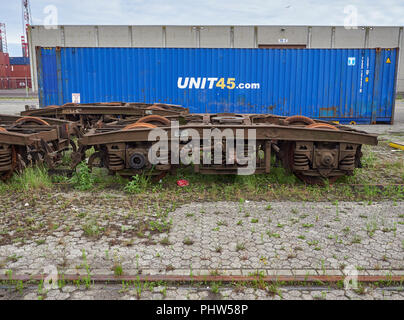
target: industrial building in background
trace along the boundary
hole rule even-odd
[[[25,57],[9,57],[9,53],[0,52],[0,89],[14,89],[31,88],[32,85],[31,82],[29,58]]]
[[[22,8],[22,18],[23,34],[21,38],[22,57],[9,57],[7,46],[6,28],[5,23],[0,23],[0,89],[13,89],[30,88],[32,87],[31,78],[31,73],[29,56],[28,43],[26,40],[26,35],[31,22],[31,14],[29,2],[28,0],[21,0]]]
[[[0,89],[8,89],[31,88],[31,81],[30,62],[28,57],[9,57],[7,50],[7,44],[5,24],[0,22]]]

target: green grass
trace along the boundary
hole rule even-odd
[[[116,276],[122,276],[123,274],[123,270],[122,265],[118,264],[116,264],[113,269],[115,277]]]
[[[33,190],[37,191],[41,190],[50,189],[52,188],[52,180],[48,174],[46,167],[42,166],[37,166],[33,167],[28,167],[20,173],[14,174],[11,179],[7,184],[2,184],[2,187],[8,186],[5,188],[18,191],[29,191]]]
[[[146,198],[150,199],[159,198],[170,203],[176,202],[181,203],[192,201],[238,201],[242,198],[250,200],[263,201],[270,199],[274,201],[284,200],[297,201],[332,201],[336,200],[353,201],[370,201],[387,200],[400,201],[404,200],[404,187],[392,185],[382,188],[367,185],[359,188],[353,188],[347,185],[336,183],[328,187],[314,186],[308,186],[297,180],[284,177],[278,181],[276,177],[271,174],[246,177],[223,175],[205,175],[192,173],[191,168],[180,169],[173,175],[167,175],[160,183],[151,181],[149,177],[141,175],[135,176],[130,180],[116,175],[109,175],[106,169],[94,168],[91,173],[85,164],[81,164],[71,178],[64,176],[49,176],[45,168],[41,167],[28,168],[20,174],[16,174],[6,183],[0,182],[0,192],[5,193],[12,191],[24,192],[28,190],[56,189],[52,182],[70,183],[72,188],[85,191],[99,191],[111,188],[118,191],[125,192],[140,200]],[[177,186],[176,182],[179,178],[189,180],[189,185],[182,188]],[[286,185],[280,181],[290,181]],[[269,205],[268,210],[273,209]]]
[[[124,190],[128,193],[141,193],[145,192],[150,184],[150,178],[145,175],[136,175],[131,177],[133,178],[125,185]]]
[[[72,177],[70,180],[71,183],[73,183],[75,188],[82,191],[89,190],[93,188],[95,180],[94,176],[90,171],[90,170],[87,165],[83,160],[76,168]]]
[[[129,179],[116,175],[112,175],[104,168],[94,168],[91,172],[84,162],[80,163],[71,177],[63,175],[48,175],[45,167],[39,166],[27,169],[20,174],[15,174],[10,180],[5,183],[0,182],[0,192],[5,193],[12,191],[24,192],[31,190],[55,189],[59,186],[51,183],[63,183],[60,187],[95,192],[107,189],[112,189],[129,194],[136,201],[164,201],[177,204],[193,201],[235,201],[240,202],[240,212],[243,211],[243,204],[245,200],[268,201],[288,200],[293,201],[332,201],[336,200],[355,201],[370,201],[387,200],[400,201],[404,200],[404,187],[395,185],[388,185],[383,188],[368,185],[378,182],[390,174],[389,178],[392,183],[400,183],[399,176],[404,177],[404,162],[397,159],[383,162],[371,147],[364,146],[362,160],[364,168],[355,170],[353,176],[343,177],[333,184],[324,186],[308,186],[280,167],[272,167],[270,174],[263,174],[246,176],[228,175],[205,175],[193,172],[193,167],[180,168],[174,173],[168,175],[159,182],[153,182],[150,176],[144,175],[135,175]],[[185,179],[189,181],[189,185],[185,187],[180,187],[175,183],[180,179]],[[67,152],[62,159],[62,165],[68,165],[69,158]],[[358,188],[353,188],[346,184],[361,184],[365,186]],[[274,211],[269,203],[266,209]],[[91,154],[95,150],[89,149],[86,153]],[[250,213],[244,213],[247,218]]]
[[[71,156],[72,152],[73,151],[69,150],[65,152],[64,152],[62,156],[62,166],[70,166],[72,161]]]

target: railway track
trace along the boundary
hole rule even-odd
[[[335,283],[343,281],[347,277],[342,275],[308,275],[298,276],[276,275],[267,275],[263,276],[255,275],[249,275],[245,276],[241,275],[175,275],[159,274],[147,275],[143,274],[131,275],[123,275],[119,276],[113,275],[90,275],[64,274],[60,277],[65,281],[75,281],[89,279],[94,282],[115,282],[119,283],[123,281],[158,282],[162,281],[167,282],[185,283],[206,282],[239,283],[257,282],[255,281],[274,283],[292,283],[296,284],[311,283]],[[404,275],[357,275],[357,281],[364,283],[403,283],[404,279]],[[4,274],[0,276],[0,281],[42,281],[49,278],[47,274],[24,275],[6,275]]]

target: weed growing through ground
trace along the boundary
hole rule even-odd
[[[369,236],[372,237],[377,229],[377,222],[375,221],[371,221],[366,224],[366,230]]]
[[[123,273],[123,269],[121,264],[120,263],[116,263],[113,268],[114,274],[116,276],[121,276]]]
[[[124,190],[128,193],[135,194],[144,193],[147,189],[150,183],[149,178],[145,175],[136,175],[131,177],[133,178],[128,182],[124,188]]]
[[[83,191],[89,190],[93,188],[95,181],[95,179],[87,165],[85,161],[82,161],[76,168],[70,181],[74,186],[77,189]]]
[[[102,229],[102,228],[99,227],[97,221],[94,219],[86,222],[82,227],[83,230],[85,235],[89,237],[95,237],[99,236]]]
[[[214,283],[211,283],[211,292],[215,294],[218,294],[219,292],[220,287],[220,283],[216,282],[212,282]]]
[[[14,174],[9,184],[9,187],[14,190],[21,191],[38,190],[51,189],[52,185],[52,180],[48,174],[46,166],[39,166],[41,165],[33,167],[27,167],[23,172],[18,174]]]
[[[168,237],[164,237],[160,242],[160,244],[164,245],[165,246],[171,245],[170,244],[170,242]]]
[[[245,244],[243,243],[237,243],[236,246],[236,251],[246,250],[245,249]]]
[[[191,245],[195,242],[193,240],[188,237],[186,237],[183,241],[184,244],[187,245]]]

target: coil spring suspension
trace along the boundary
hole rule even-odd
[[[296,169],[301,168],[301,170],[303,170],[309,166],[309,160],[307,156],[303,154],[294,153],[294,166]]]
[[[349,155],[344,158],[344,159],[340,161],[340,166],[339,164],[340,169],[345,170],[352,170],[352,169],[355,165],[355,155]]]
[[[10,146],[6,145],[1,145],[0,148],[0,171],[4,171],[12,169],[12,150]]]
[[[111,153],[108,153],[108,159],[109,169],[112,170],[120,170],[124,169],[124,160],[115,154]]]

